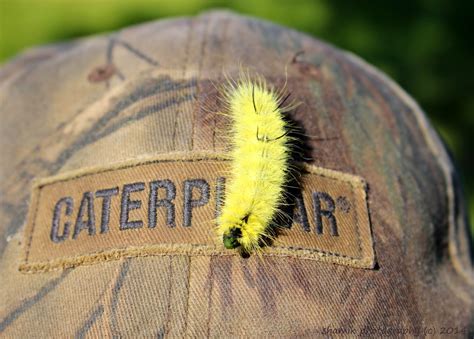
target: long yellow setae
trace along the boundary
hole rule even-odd
[[[278,212],[279,206],[283,202],[284,186],[287,178],[290,153],[289,146],[288,126],[283,116],[284,110],[283,105],[285,98],[267,85],[263,78],[253,81],[246,77],[242,77],[239,81],[230,83],[224,91],[227,112],[230,116],[232,121],[231,139],[232,143],[232,164],[226,190],[224,203],[218,222],[217,232],[223,242],[225,247],[230,249],[240,247],[241,253],[250,254],[265,244],[265,239],[271,239],[270,224]]]

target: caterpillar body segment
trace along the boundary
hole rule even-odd
[[[283,200],[285,182],[287,181],[290,154],[289,145],[289,127],[283,116],[284,110],[283,105],[288,96],[284,97],[268,87],[263,79],[252,81],[247,76],[238,81],[229,84],[224,93],[227,110],[232,122],[231,134],[232,150],[231,154],[232,162],[225,195],[225,199],[218,222],[217,233],[222,240],[226,248],[231,249],[239,247],[242,254],[249,254],[261,248],[267,240],[273,237],[269,226],[279,211],[279,207]]]

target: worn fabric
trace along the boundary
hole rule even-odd
[[[434,328],[439,336],[443,328],[466,329],[459,336],[474,332],[474,279],[464,207],[455,171],[444,147],[417,104],[393,82],[356,57],[300,33],[265,22],[224,12],[216,12],[188,18],[158,21],[109,34],[27,51],[0,70],[0,141],[2,150],[0,193],[0,332],[4,337],[124,336],[214,337],[317,336],[324,328],[383,329]],[[368,183],[367,195],[376,264],[373,270],[295,257],[269,257],[207,254],[196,256],[181,253],[131,257],[40,273],[19,272],[26,244],[25,229],[34,179],[174,153],[211,152],[225,154],[228,150],[226,121],[219,113],[218,86],[226,81],[226,76],[237,77],[241,66],[262,74],[273,86],[286,88],[300,105],[290,113],[307,135],[307,164],[358,176]]]

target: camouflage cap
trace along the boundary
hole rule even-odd
[[[1,131],[0,331],[5,337],[122,336],[218,337],[309,336],[339,334],[438,334],[472,335],[474,280],[464,206],[453,166],[441,141],[416,103],[387,77],[354,56],[305,35],[279,26],[226,12],[211,12],[197,17],[165,20],[125,29],[118,32],[30,50],[5,65],[0,72]],[[253,255],[245,259],[215,241],[212,228],[225,177],[228,121],[221,114],[218,85],[238,75],[241,66],[261,75],[277,88],[285,87],[300,104],[289,116],[305,131],[307,156],[301,194],[296,197],[294,221],[261,256]]]

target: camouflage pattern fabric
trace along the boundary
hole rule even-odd
[[[445,148],[416,103],[391,81],[358,58],[305,35],[279,26],[226,12],[211,12],[192,18],[180,18],[149,23],[113,33],[30,50],[8,63],[0,72],[0,143],[2,151],[0,190],[0,332],[4,337],[139,336],[197,337],[318,336],[324,328],[361,330],[434,328],[438,336],[451,327],[461,337],[474,332],[474,281],[465,212],[456,175]],[[368,182],[368,201],[377,265],[373,270],[289,257],[263,257],[166,255],[128,258],[44,273],[21,273],[19,269],[25,243],[23,233],[34,179],[95,166],[104,166],[146,156],[171,153],[212,151],[223,153],[227,150],[224,121],[217,113],[216,86],[239,73],[240,65],[260,73],[276,86],[286,86],[300,106],[290,114],[308,134],[309,164],[360,176]]]

